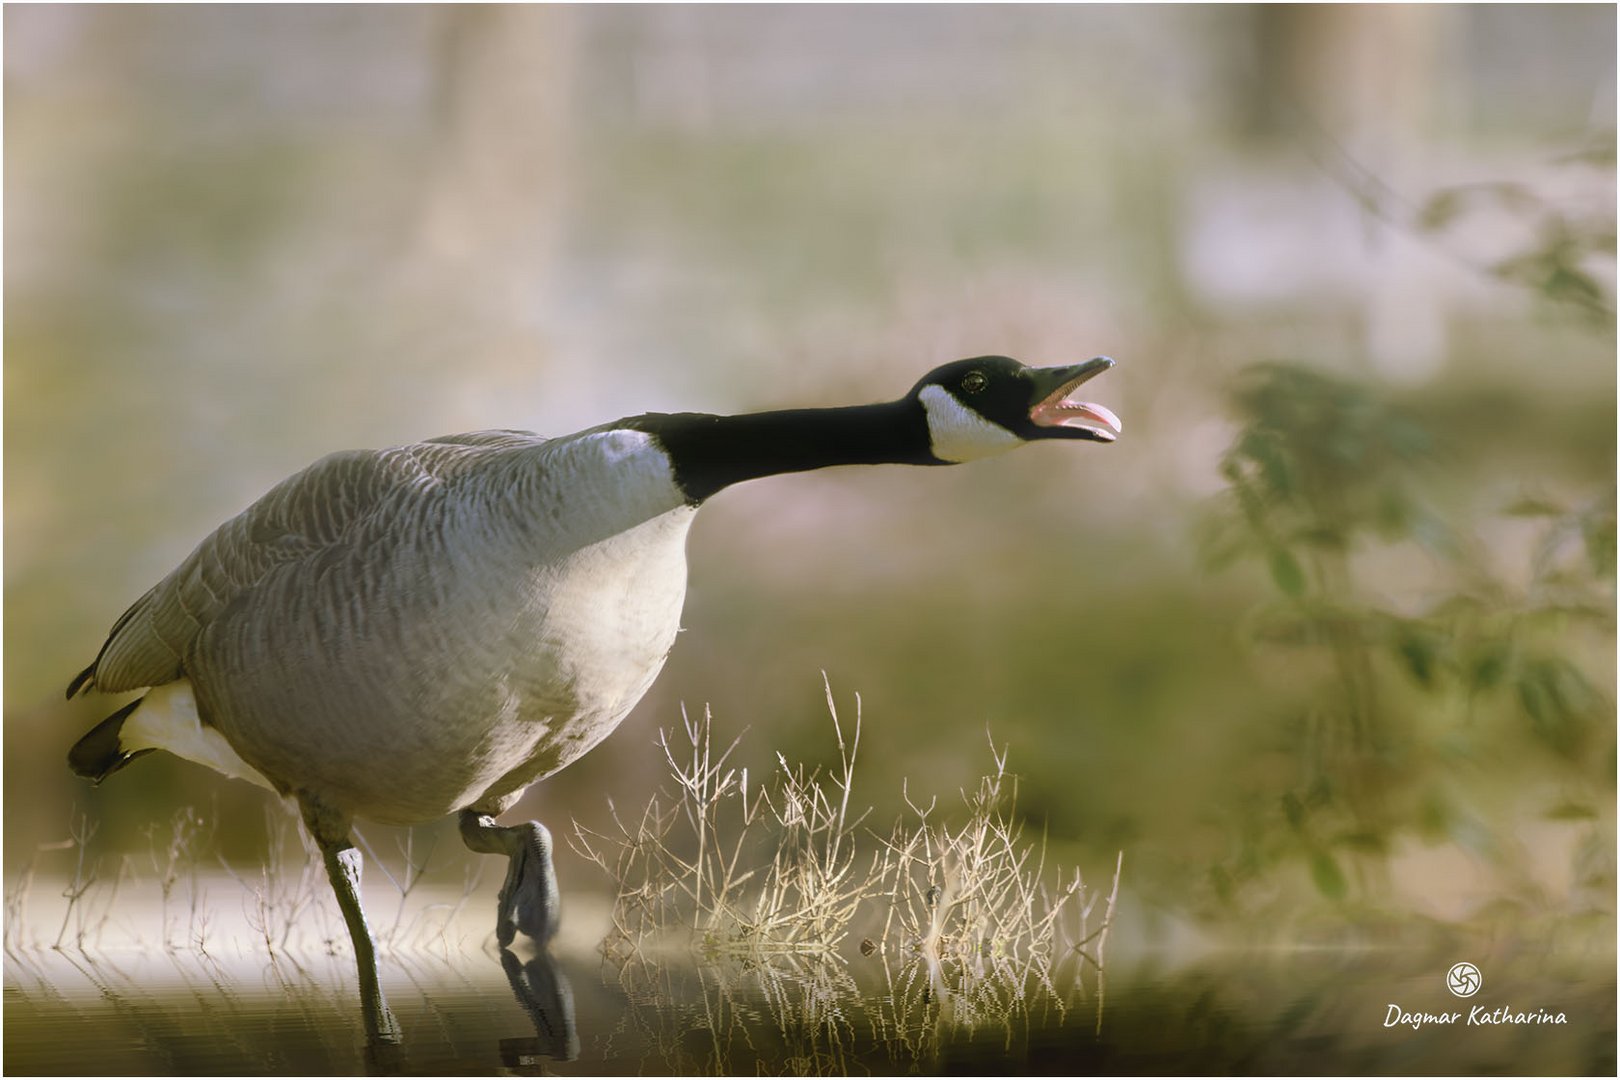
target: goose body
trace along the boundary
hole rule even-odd
[[[645,432],[612,427],[554,440],[516,432],[475,433],[384,450],[336,453],[290,478],[210,536],[121,620],[88,676],[99,690],[160,689],[123,723],[118,760],[152,747],[197,759],[188,742],[164,745],[171,732],[195,733],[199,716],[242,762],[222,771],[258,780],[283,794],[305,794],[351,816],[392,824],[425,822],[469,807],[498,814],[529,784],[576,759],[614,728],[655,679],[676,636],[686,583],[685,538],[695,511],[674,483],[667,458]]]
[[[503,827],[493,823],[527,785],[566,766],[611,732],[652,684],[676,638],[686,586],[685,538],[700,504],[730,484],[772,474],[844,464],[955,464],[1046,437],[1114,441],[1120,422],[1107,408],[1070,397],[1080,384],[1113,364],[1104,357],[1071,368],[1031,369],[1004,357],[983,357],[937,368],[898,402],[742,415],[647,414],[552,440],[517,431],[478,432],[382,450],[335,453],[289,478],[218,529],[117,621],[96,659],[67,690],[148,691],[80,739],[68,756],[75,771],[98,782],[142,753],[162,748],[296,799],[326,858],[359,957],[368,1031],[375,1038],[398,1036],[381,998],[358,900],[359,859],[347,839],[353,818],[408,825],[459,812],[468,845],[512,858],[499,909],[502,945],[520,928],[543,940],[555,929],[556,901],[547,834],[535,823]]]

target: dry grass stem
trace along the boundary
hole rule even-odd
[[[933,798],[924,806],[902,787],[909,814],[881,837],[861,827],[868,813],[850,814],[862,719],[858,695],[853,723],[847,733],[830,688],[823,682],[839,760],[830,774],[777,756],[777,766],[763,783],[730,762],[739,738],[716,754],[711,713],[695,720],[683,710],[680,738],[663,731],[659,739],[672,782],[632,817],[610,801],[612,829],[600,833],[576,823],[570,845],[609,875],[617,887],[612,929],[604,950],[623,961],[685,927],[708,953],[833,953],[859,918],[868,915],[881,925],[865,951],[881,949],[920,959],[934,990],[967,1009],[959,979],[1048,980],[1053,962],[1075,951],[1100,968],[1116,903],[1120,862],[1096,932],[1090,922],[1101,897],[1088,888],[1077,868],[1066,875],[1047,867],[1045,840],[1028,841],[1015,813],[1017,779],[1007,771],[1007,747],[990,746],[994,770],[963,796],[965,815],[948,822]]]

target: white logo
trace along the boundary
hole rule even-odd
[[[1408,1026],[1415,1031],[1426,1025],[1492,1026],[1497,1025],[1564,1025],[1570,1023],[1567,1014],[1540,1008],[1516,1012],[1511,1004],[1504,1004],[1493,1007],[1478,1004],[1470,1006],[1465,1020],[1462,1010],[1436,1012],[1410,1011],[1397,1003],[1389,1003],[1383,1023],[1383,1027]],[[1458,962],[1446,972],[1446,988],[1457,998],[1471,998],[1482,990],[1483,977],[1479,968],[1470,962]]]
[[[1446,985],[1452,994],[1461,998],[1471,997],[1478,993],[1482,985],[1482,974],[1477,966],[1468,962],[1459,962],[1450,968],[1446,977]]]

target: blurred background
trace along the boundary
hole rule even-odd
[[[1106,870],[1123,847],[1129,887],[1149,911],[1238,935],[1346,938],[1409,925],[1595,925],[1611,944],[1614,893],[1615,17],[1613,6],[108,6],[5,8],[5,863],[51,870],[76,808],[100,820],[99,851],[145,851],[153,825],[192,805],[219,823],[220,851],[249,862],[266,840],[262,792],[158,755],[94,790],[68,775],[65,750],[120,700],[61,700],[117,615],[216,525],[320,454],[493,426],[562,433],[645,410],[733,411],[891,399],[936,363],[991,351],[1052,365],[1107,352],[1121,362],[1091,393],[1124,418],[1117,445],[1049,445],[955,470],[831,470],[730,489],[697,518],[684,636],[653,690],[609,742],[529,795],[516,814],[605,826],[608,799],[637,806],[663,774],[655,733],[707,704],[745,763],[838,759],[820,688],[825,670],[847,721],[860,694],[864,721],[854,801],[890,821],[908,790],[949,808],[1005,744],[1024,816],[1062,862]],[[571,890],[598,881],[577,861],[561,869]]]

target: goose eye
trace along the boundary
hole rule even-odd
[[[973,371],[966,374],[963,379],[961,385],[966,392],[975,394],[984,390],[988,383],[987,377],[981,371]]]

